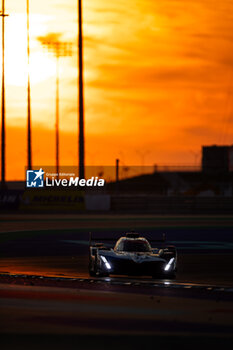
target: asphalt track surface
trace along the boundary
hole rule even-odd
[[[202,283],[233,286],[233,217],[172,217],[132,216],[50,216],[46,215],[38,216],[11,216],[0,216],[0,254],[1,258],[0,267],[0,273],[33,274],[48,276],[63,276],[81,278],[89,278],[87,269],[88,259],[89,231],[91,231],[94,238],[114,238],[109,244],[114,244],[117,238],[127,231],[133,228],[150,239],[161,238],[165,232],[169,244],[174,244],[178,250],[178,272],[176,281],[183,283]]]
[[[220,346],[223,341],[226,346],[232,345],[233,325],[233,217],[225,216],[213,217],[103,216],[99,216],[0,215],[0,309],[0,329],[3,349],[33,347],[33,349],[50,348],[108,348],[110,343],[112,350],[121,347],[129,349],[141,348],[146,343],[156,342],[157,346],[168,348],[176,345],[182,348],[210,347]],[[177,246],[179,256],[177,277],[176,281],[168,280],[154,280],[148,277],[112,276],[108,278],[96,279],[90,278],[87,271],[88,251],[88,235],[91,230],[94,237],[108,237],[115,240],[132,228],[151,239],[160,238],[162,233],[166,233],[168,242]]]

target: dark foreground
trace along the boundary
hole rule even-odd
[[[14,335],[14,337],[10,337],[7,335],[1,335],[1,349],[5,350],[14,349],[24,350],[29,349],[39,350],[44,349],[56,349],[61,350],[66,349],[73,350],[82,349],[91,350],[95,349],[99,350],[108,349],[117,350],[122,349],[135,350],[140,350],[146,347],[146,348],[175,349],[180,349],[184,350],[189,349],[193,350],[200,349],[220,349],[223,344],[230,349],[232,345],[233,338],[231,337],[226,339],[210,336],[206,337],[200,336],[192,336],[188,334],[181,336],[174,336],[168,335],[164,336],[158,335],[137,335],[100,335],[69,335],[59,334],[39,335],[32,334],[28,335]]]
[[[39,286],[34,282],[25,279],[23,285],[13,284],[0,284],[1,308],[0,322],[1,334],[1,349],[28,348],[39,349],[39,347],[57,349],[67,348],[72,349],[77,348],[90,349],[94,347],[98,349],[108,348],[110,344],[112,349],[122,348],[126,349],[141,348],[142,344],[149,346],[151,340],[166,349],[173,345],[177,345],[181,348],[193,349],[197,346],[204,345],[213,348],[218,344],[230,345],[233,339],[233,307],[232,292],[225,293],[221,291],[204,290],[196,292],[189,289],[180,291],[176,295],[165,288],[158,289],[129,286],[124,287],[97,285],[90,287],[84,283],[69,285],[68,289],[63,282],[52,287]]]
[[[233,218],[229,217],[192,217],[188,218],[182,217],[82,217],[28,216],[22,217],[2,217],[0,232],[0,349],[139,349],[147,347],[166,349],[177,347],[181,349],[201,349],[226,347],[231,349],[233,341],[233,274],[232,270],[233,256]],[[111,277],[107,279],[90,279],[87,272],[88,248],[88,233],[90,229],[96,233],[116,237],[131,226],[142,233],[151,234],[152,238],[164,232],[168,233],[168,239],[177,245],[179,254],[179,271],[176,281],[162,280],[153,280],[149,278]]]

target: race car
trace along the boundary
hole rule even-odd
[[[159,248],[152,248],[150,244],[146,238],[137,233],[130,232],[118,239],[113,249],[101,243],[92,243],[92,236],[90,233],[89,256],[89,273],[92,277],[96,276],[103,277],[101,276],[118,275],[151,276],[154,278],[174,278],[176,273],[177,265],[177,252],[175,246],[164,246],[165,239],[165,235],[162,240],[156,240],[156,242],[161,242],[164,244]],[[95,242],[100,239],[94,239]],[[155,240],[151,240],[151,242],[155,242]],[[105,241],[110,240],[105,238]]]

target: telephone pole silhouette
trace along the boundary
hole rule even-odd
[[[29,24],[30,26],[29,17],[29,0],[27,0],[27,49],[28,69],[28,76],[27,95],[27,145],[28,149],[27,160],[27,166],[28,170],[32,170],[32,159],[31,140],[31,98],[30,79],[30,29]]]
[[[58,33],[51,33],[46,36],[37,38],[45,48],[46,47],[48,51],[53,53],[56,58],[56,112],[55,110],[56,118],[55,126],[56,140],[56,171],[59,177],[59,100],[60,102],[59,93],[59,61],[60,57],[72,56],[72,44],[69,42],[64,42],[60,41],[60,34]]]
[[[5,12],[5,0],[2,0],[2,10],[0,14],[2,18],[2,93],[1,97],[2,101],[1,116],[1,184],[2,188],[6,187],[5,178],[5,17],[8,16]]]
[[[77,42],[78,50],[78,56],[77,54],[78,60],[78,79],[77,83],[78,87],[78,96],[79,106],[78,115],[79,137],[79,177],[84,179],[85,175],[85,151],[84,128],[84,107],[83,84],[83,46],[82,23],[82,0],[78,0],[77,4],[78,14],[78,38]]]

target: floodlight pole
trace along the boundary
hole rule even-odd
[[[79,113],[78,117],[79,123],[79,176],[80,178],[84,178],[85,174],[85,152],[84,129],[84,110],[83,83],[83,46],[82,23],[82,0],[78,0],[78,35],[78,70],[79,74],[78,75],[78,89]]]
[[[27,96],[27,144],[28,148],[27,161],[27,166],[28,170],[31,170],[32,168],[32,160],[31,141],[31,98],[30,79],[30,37],[29,32],[30,34],[29,19],[29,0],[27,0],[27,48],[28,68],[28,77]]]
[[[72,56],[71,43],[67,42],[62,42],[58,40],[59,35],[58,34],[54,36],[53,38],[54,34],[51,35],[53,36],[49,35],[46,37],[42,37],[38,38],[41,42],[43,46],[47,47],[48,51],[52,51],[54,53],[56,60],[56,97],[55,114],[56,112],[55,119],[55,126],[56,154],[56,172],[59,178],[59,113],[60,115],[59,108],[59,81],[60,83],[59,74],[59,61],[60,57]]]
[[[1,185],[3,189],[6,186],[5,181],[5,17],[8,16],[5,12],[5,0],[2,0],[2,11],[0,15],[2,18],[2,94],[1,98],[2,98],[1,119]]]
[[[56,131],[56,171],[59,178],[59,50],[57,50],[56,55],[56,94],[56,123],[55,127]]]

